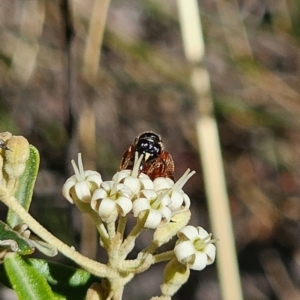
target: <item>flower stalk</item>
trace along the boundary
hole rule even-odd
[[[92,260],[82,255],[71,247],[64,243],[53,235],[47,230],[38,222],[18,203],[14,197],[10,195],[4,190],[0,188],[0,197],[1,201],[5,204],[19,216],[28,226],[33,232],[41,238],[54,246],[60,252],[70,259],[74,261],[79,265],[90,272],[96,276],[101,277],[113,278],[116,277],[116,272],[113,270],[109,270],[106,265]]]
[[[170,178],[158,177],[153,180],[146,174],[141,172],[142,155],[135,154],[134,163],[131,170],[127,169],[117,172],[110,181],[103,181],[101,176],[98,172],[84,169],[81,154],[78,154],[78,160],[77,164],[72,160],[74,175],[67,179],[62,189],[63,196],[80,211],[89,215],[98,231],[100,244],[107,252],[108,260],[106,264],[87,258],[54,236],[29,214],[26,208],[19,203],[14,194],[29,155],[29,144],[23,137],[15,137],[8,133],[0,136],[0,200],[24,222],[26,226],[18,224],[17,228],[30,228],[36,235],[83,268],[92,274],[101,278],[101,284],[96,284],[88,290],[88,295],[98,295],[98,299],[105,299],[118,300],[122,298],[124,287],[135,275],[146,270],[156,263],[167,262],[164,274],[164,280],[161,287],[161,295],[152,299],[170,299],[188,278],[190,273],[190,269],[201,270],[214,262],[216,248],[214,244],[215,239],[202,228],[187,225],[191,217],[189,196],[182,190],[185,184],[195,172],[188,169],[176,183]],[[128,259],[135,246],[137,238],[146,230],[153,230],[153,239],[149,241],[149,245],[137,254],[135,259]],[[160,246],[167,244],[176,234],[178,238],[174,248],[165,252],[160,252]],[[131,229],[127,228],[131,223]],[[26,230],[25,234],[31,234]]]

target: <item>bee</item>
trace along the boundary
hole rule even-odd
[[[142,133],[135,139],[133,144],[124,152],[120,165],[119,170],[129,169],[133,168],[135,156],[135,152],[138,152],[139,156],[143,154],[143,159],[140,166],[140,173],[145,173],[153,180],[158,177],[164,177],[169,178],[175,181],[174,176],[174,162],[172,157],[164,148],[161,137],[157,134],[151,131],[147,131]]]

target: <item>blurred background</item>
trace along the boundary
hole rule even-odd
[[[161,134],[166,148],[174,157],[177,179],[188,167],[198,172],[184,187],[192,202],[192,224],[210,228],[195,128],[197,114],[195,94],[189,79],[191,67],[184,56],[176,2],[169,0],[125,1],[75,0],[71,1],[21,0],[0,1],[0,132],[9,131],[16,135],[23,135],[40,151],[41,163],[31,213],[48,229],[67,243],[81,247],[83,253],[90,256],[88,233],[94,234],[86,221],[61,195],[61,188],[67,177],[71,175],[70,160],[77,157],[77,151],[83,152],[84,167],[97,169],[108,181],[116,171],[124,151],[141,131],[152,130]],[[244,296],[247,300],[273,300],[300,299],[300,150],[300,1],[286,0],[199,0],[206,52],[204,64],[209,73],[216,117],[218,124]],[[217,300],[221,298],[215,263],[201,272],[192,272],[190,279],[173,299],[190,299]],[[159,265],[140,275],[126,287],[124,299],[147,299],[158,294],[164,265]],[[2,289],[1,299],[15,299],[9,291]],[[5,217],[5,207],[1,206],[1,216]],[[225,240],[217,244],[219,252]],[[102,255],[98,249],[97,258]]]

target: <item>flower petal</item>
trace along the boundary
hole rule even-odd
[[[176,257],[179,262],[183,262],[192,255],[195,254],[195,250],[194,246],[192,242],[188,240],[189,241],[185,241],[177,243],[174,249],[174,254],[175,252]]]
[[[207,257],[205,253],[203,252],[196,252],[195,257],[193,264],[189,265],[190,269],[196,270],[199,271],[203,270],[206,267],[207,263]]]
[[[146,198],[150,201],[151,201],[157,198],[157,193],[152,189],[144,189],[140,191],[140,193],[141,197],[145,197]]]
[[[199,226],[197,228],[199,238],[201,239],[205,239],[206,238],[209,236],[208,232],[203,228]]]
[[[112,180],[115,181],[120,182],[125,178],[129,176],[130,176],[131,172],[131,170],[125,169],[127,170],[122,170],[118,172],[113,176]]]
[[[85,172],[86,181],[95,183],[97,187],[100,187],[100,185],[102,182],[102,178],[100,174],[97,172],[88,170],[86,171]]]
[[[139,198],[133,202],[133,212],[135,217],[137,217],[140,212],[150,209],[150,205],[148,200],[145,198]]]
[[[186,210],[190,208],[190,202],[191,204],[189,196],[185,193],[183,195],[185,205],[184,209],[185,207],[185,211]]]
[[[82,202],[89,203],[91,200],[91,194],[88,183],[85,181],[80,181],[82,182],[77,182],[74,187],[75,189],[76,197],[77,195],[78,199],[82,201]]]
[[[188,210],[190,206],[190,199],[184,192],[183,194],[183,199],[182,197],[183,201],[181,207],[177,208],[175,207],[177,206],[172,207],[171,205],[172,209],[173,215],[179,214],[184,212]],[[178,202],[176,205],[177,205],[180,203]],[[169,206],[170,208],[170,205]]]
[[[131,191],[135,194],[137,194],[139,192],[140,188],[140,181],[139,179],[134,177],[129,176],[125,178],[124,179],[122,182],[126,187],[130,188]]]
[[[69,178],[65,183],[63,186],[62,191],[63,196],[71,203],[73,204],[74,202],[70,194],[70,191],[72,187],[76,184],[76,180],[72,179],[74,178]]]
[[[129,187],[122,183],[118,183],[120,184],[117,184],[117,192],[121,195],[127,197],[131,199],[132,198],[134,194],[132,190]]]
[[[162,205],[167,206],[171,204],[171,199],[169,195],[167,194],[163,195],[164,191],[163,193],[162,191],[160,195],[159,193],[159,197],[161,197],[160,200]]]
[[[149,189],[153,190],[154,189],[154,185],[152,180],[149,177],[149,176],[143,173],[141,173],[139,177],[140,182],[141,186],[141,189]]]
[[[116,207],[116,202],[112,200],[109,198],[103,198],[99,206],[98,213],[102,220],[104,220],[104,221],[108,219]]]
[[[100,187],[102,188],[109,193],[111,190],[114,184],[114,181],[105,181],[101,183]]]
[[[179,231],[178,236],[180,238],[184,237],[192,241],[197,238],[198,238],[198,230],[193,226],[189,225],[183,228]]]
[[[208,265],[212,264],[215,260],[216,252],[216,246],[212,244],[208,244],[205,250],[205,252],[207,256],[208,260],[207,261],[207,265]]]
[[[130,199],[126,197],[119,197],[117,201],[117,204],[119,208],[120,212],[121,215],[124,216],[131,211],[132,207],[132,203]]]
[[[100,189],[96,189],[93,194],[92,199],[92,201],[99,200],[97,199],[102,199],[108,196],[108,194],[106,190],[102,188],[98,188]]]
[[[160,177],[156,178],[153,182],[154,186],[154,190],[156,191],[160,191],[166,189],[170,189],[174,183],[171,179],[162,177]]]
[[[95,190],[92,196],[91,202],[90,204],[92,209],[98,213],[99,206],[102,199],[107,197],[107,193],[104,189],[100,188],[100,189]]]
[[[159,211],[162,215],[162,217],[167,221],[165,222],[169,222],[172,216],[172,214],[169,208],[168,207],[164,207],[159,210]]]
[[[151,209],[148,214],[147,218],[144,224],[144,227],[147,228],[152,229],[156,229],[160,223],[162,218],[162,214],[159,212],[155,210]]]
[[[171,197],[171,203],[167,206],[173,211],[175,211],[181,209],[182,204],[184,199],[183,198],[183,193],[180,192],[176,190],[172,192]]]

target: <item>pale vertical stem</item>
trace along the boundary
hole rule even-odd
[[[238,268],[234,237],[227,193],[218,132],[217,125],[214,115],[212,98],[211,96],[209,75],[206,69],[201,66],[204,54],[204,45],[201,25],[198,5],[196,0],[178,0],[178,6],[185,53],[188,61],[192,64],[193,68],[191,76],[191,82],[197,94],[198,118],[196,125],[199,147],[202,164],[208,204],[213,235],[220,240],[217,251],[217,262],[222,295],[222,299],[227,300],[239,300],[243,299],[239,273]]]
[[[238,268],[234,237],[232,226],[231,217],[223,169],[222,160],[218,136],[218,131],[216,122],[214,118],[207,116],[199,118],[197,122],[197,132],[203,170],[205,181],[205,185],[208,202],[211,223],[214,236],[220,240],[217,251],[217,261],[222,295],[222,299],[227,300],[239,300],[243,299]]]
[[[191,0],[177,0],[178,7],[178,11],[180,22],[181,33],[183,44],[185,54],[188,61],[197,63],[203,59],[205,50],[204,47],[204,43],[203,36],[199,14],[199,10],[198,6],[197,1]]]
[[[90,22],[89,30],[87,38],[85,50],[84,55],[83,68],[83,72],[86,78],[89,82],[93,82],[97,77],[99,66],[101,47],[103,39],[104,31],[106,22],[107,14],[110,2],[110,0],[95,0]]]

